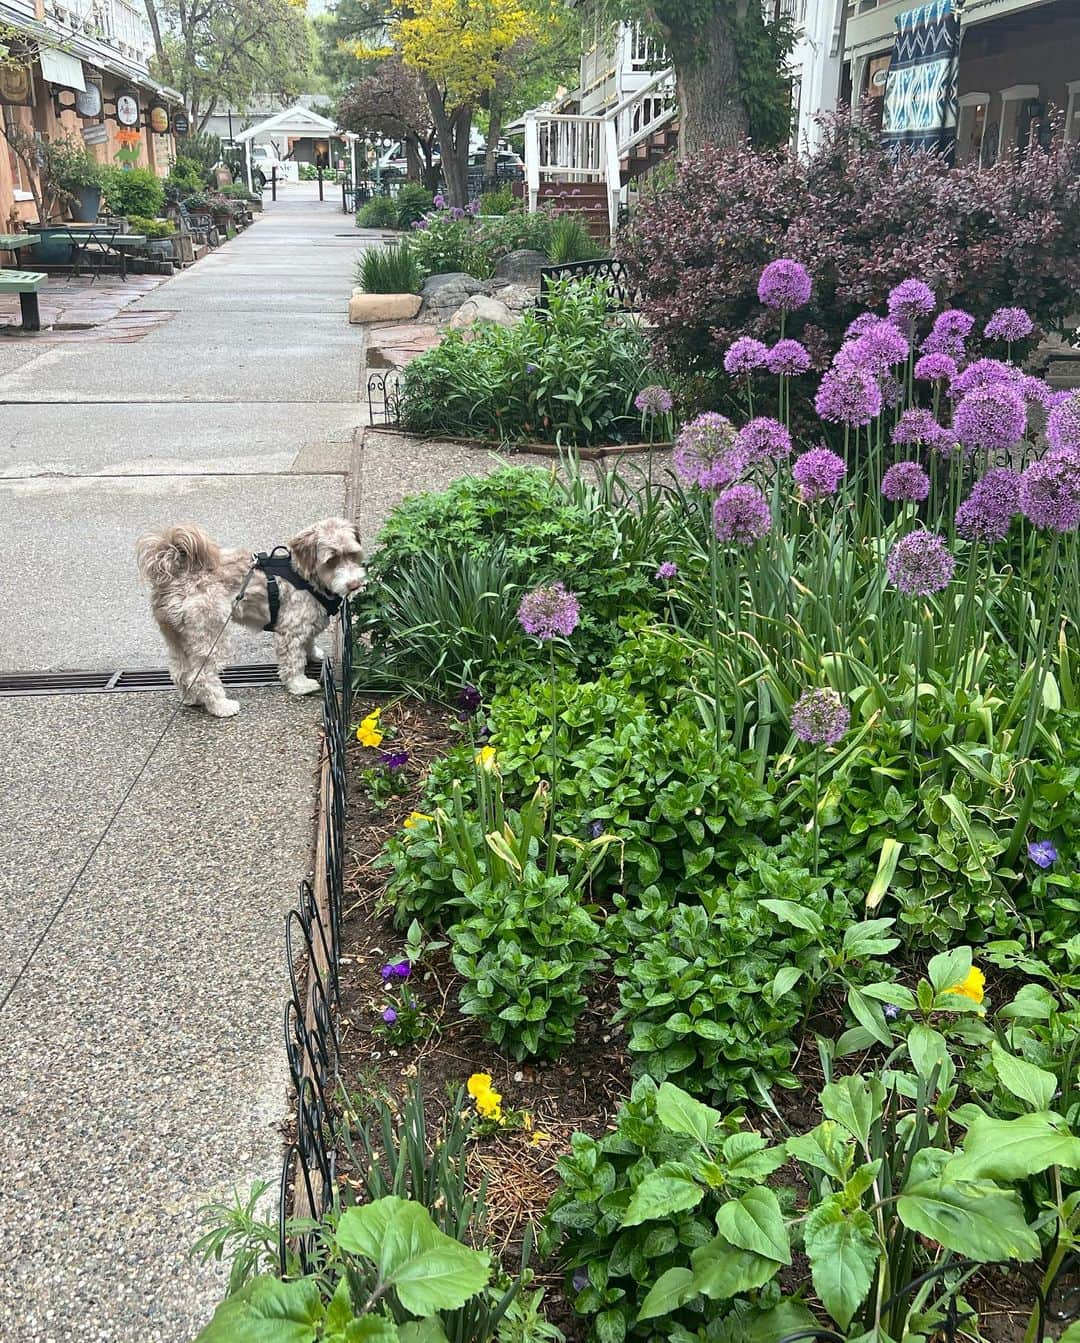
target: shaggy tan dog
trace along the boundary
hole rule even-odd
[[[137,541],[136,552],[140,574],[150,587],[152,612],[168,645],[170,673],[186,704],[202,704],[211,715],[228,718],[239,712],[239,702],[228,698],[219,674],[228,657],[231,623],[219,637],[254,559],[251,551],[221,547],[196,524],[180,523],[149,533]],[[293,571],[327,598],[344,598],[362,586],[365,578],[360,541],[355,527],[340,517],[320,521],[288,541]],[[274,630],[279,675],[287,690],[296,696],[314,693],[320,685],[304,673],[308,656],[321,656],[313,642],[329,623],[330,615],[317,596],[281,576],[277,580],[281,603]],[[234,622],[253,628],[267,628],[271,613],[266,574],[255,570],[233,615]]]

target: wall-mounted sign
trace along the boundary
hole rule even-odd
[[[170,120],[169,109],[163,102],[153,102],[148,109],[148,119],[151,130],[157,134],[165,134],[169,132]]]
[[[0,62],[0,103],[11,105],[33,105],[33,83],[30,65],[8,65]]]
[[[88,145],[105,144],[108,140],[108,128],[102,123],[92,123],[83,127],[81,133],[84,143]]]
[[[172,118],[172,128],[174,135],[181,137],[189,135],[190,125],[188,116],[185,110],[179,108],[174,111]]]
[[[76,93],[74,105],[76,113],[83,118],[94,119],[101,115],[103,104],[101,86],[95,83],[89,82],[85,91]]]
[[[137,127],[139,120],[139,105],[137,96],[130,92],[117,92],[115,103],[116,119],[122,126],[132,128]]]

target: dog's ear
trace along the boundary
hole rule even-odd
[[[358,545],[361,549],[361,555],[363,552],[363,539],[358,526],[353,525],[351,529]]]
[[[310,578],[314,575],[318,558],[318,536],[316,528],[312,527],[299,534],[290,540],[288,545],[295,568],[302,576]]]

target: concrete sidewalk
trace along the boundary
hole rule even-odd
[[[293,700],[277,690],[240,691],[242,714],[226,723],[181,711],[5,1006],[0,1055],[0,1233],[14,1252],[0,1278],[0,1336],[8,1343],[186,1343],[209,1317],[221,1289],[220,1273],[197,1268],[187,1257],[201,1205],[259,1177],[277,1183],[287,1078],[280,1024],[286,990],[282,918],[310,864],[319,702]],[[12,671],[164,665],[163,649],[136,579],[131,546],[147,524],[193,518],[227,543],[272,546],[320,516],[343,511],[354,433],[366,411],[358,399],[360,339],[345,317],[359,242],[350,217],[303,185],[290,188],[242,236],[131,305],[154,319],[135,343],[19,341],[0,346],[0,488],[8,569],[0,601],[0,668]],[[0,700],[0,909],[6,934],[0,954],[0,999],[10,987],[167,721],[176,701],[167,693]],[[272,659],[268,635],[240,641],[238,659]]]

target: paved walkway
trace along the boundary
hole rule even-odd
[[[258,1177],[277,1181],[286,1080],[280,1022],[286,993],[282,916],[309,865],[318,703],[292,701],[277,689],[241,692],[242,714],[226,723],[182,712],[10,998],[0,1022],[0,1234],[8,1250],[0,1280],[0,1336],[8,1343],[186,1343],[211,1313],[221,1279],[187,1259],[199,1206]],[[0,590],[0,669],[162,666],[162,646],[135,578],[132,542],[151,523],[194,517],[223,539],[254,547],[275,544],[318,517],[342,511],[359,404],[359,333],[344,320],[358,240],[349,217],[304,186],[292,188],[238,239],[130,305],[149,319],[135,342],[22,340],[0,341],[0,492],[6,571]],[[174,707],[167,694],[0,699],[0,1000],[5,995]],[[237,657],[269,660],[270,644],[251,635]]]

